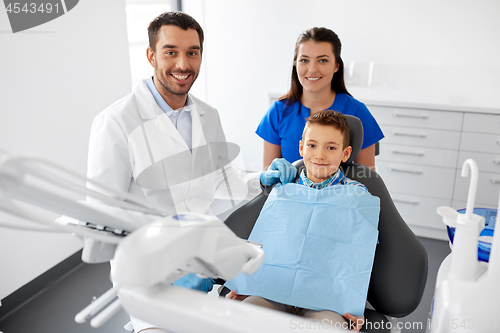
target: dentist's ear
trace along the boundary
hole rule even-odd
[[[349,146],[345,148],[343,152],[342,162],[346,162],[348,160],[351,155],[352,151],[352,147],[350,146]]]
[[[149,46],[146,50],[146,55],[148,60],[151,65],[151,66],[155,68],[155,58],[153,49],[150,47]]]

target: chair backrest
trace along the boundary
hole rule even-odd
[[[361,148],[363,134],[361,122],[357,117],[346,116],[350,128],[352,152],[351,158],[340,167],[346,177],[363,183],[368,189],[371,194],[380,198],[379,235],[379,243],[376,250],[367,299],[373,308],[383,314],[395,317],[405,317],[414,311],[420,303],[424,290],[427,277],[428,260],[426,250],[404,221],[397,210],[381,177],[373,170],[363,165],[354,163],[353,162]],[[224,222],[241,238],[248,238],[271,189],[267,189],[251,201],[235,211]],[[300,171],[304,166],[303,161],[299,160],[293,163]]]
[[[352,148],[351,156],[349,158],[346,162],[342,162],[341,165],[342,166],[350,165],[356,158],[361,150],[362,145],[363,141],[363,127],[361,122],[359,118],[349,115],[345,115],[349,127],[350,135],[350,142],[349,144]]]

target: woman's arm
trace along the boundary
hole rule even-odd
[[[264,140],[264,166],[263,170],[266,170],[275,158],[280,158],[282,157],[281,150],[281,146],[270,143]]]
[[[365,165],[369,167],[374,170],[375,170],[375,144],[372,145],[361,150],[356,158],[354,162],[357,163]]]

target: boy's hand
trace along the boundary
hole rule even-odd
[[[231,299],[236,299],[238,295],[237,296],[236,290],[232,290],[224,297]]]
[[[236,291],[237,290],[231,290],[225,297],[229,299],[237,300],[241,301],[248,297],[247,295],[238,295]]]
[[[266,171],[262,172],[260,176],[260,180],[263,185],[267,186],[271,186],[279,181],[283,184],[289,183],[295,178],[297,171],[296,167],[289,163],[286,159],[280,158],[275,158],[272,162]]]
[[[344,318],[349,321],[349,326],[350,330],[357,332],[359,332],[363,325],[365,320],[364,315],[362,317],[358,317],[350,314],[348,313],[344,313]]]

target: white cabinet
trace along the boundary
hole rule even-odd
[[[457,166],[458,170],[456,179],[452,206],[455,208],[463,208],[467,198],[469,184],[469,180],[460,176],[460,169],[464,161],[469,158],[473,159],[478,163],[479,172],[478,191],[476,197],[476,207],[498,208],[500,185],[500,115],[484,114],[476,114],[466,113],[464,117],[463,131],[461,136],[459,160]]]
[[[461,177],[461,169],[465,159],[472,158],[477,162],[479,169],[479,181],[475,207],[497,208],[500,189],[500,114],[491,114],[460,111],[449,111],[391,106],[366,103],[369,109],[375,117],[383,130],[385,137],[380,143],[380,153],[376,158],[377,171],[382,177],[401,215],[416,234],[420,236],[447,240],[446,228],[436,211],[437,207],[444,205],[460,209],[466,206],[470,177],[465,178]]]
[[[380,145],[379,150],[380,150],[379,154],[384,157],[385,160],[394,160],[413,165],[429,165],[438,167],[443,166],[453,168],[455,167],[458,154],[457,149],[449,149],[422,147],[404,146],[406,145],[387,143],[384,138],[383,144]]]
[[[381,124],[395,125],[397,126],[421,128],[426,129],[435,129],[460,130],[462,126],[463,117],[461,113],[412,108],[394,107],[388,107],[368,105],[369,110],[376,116],[377,121]]]
[[[450,206],[452,202],[456,177],[456,167],[459,154],[461,133],[464,113],[423,109],[369,105],[368,107],[379,123],[386,137],[380,143],[380,153],[376,159],[377,170],[384,180],[393,199],[401,215],[416,234],[420,236],[442,239],[447,239],[445,226],[436,212],[436,208],[443,205]]]

